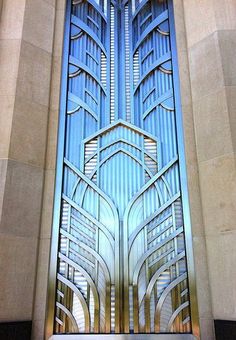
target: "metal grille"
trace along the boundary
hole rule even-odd
[[[185,242],[185,231],[183,215],[177,139],[175,102],[173,96],[173,74],[170,23],[171,19],[167,1],[144,0],[136,1],[74,0],[68,6],[69,16],[68,73],[64,82],[66,89],[66,112],[62,112],[64,123],[63,157],[58,158],[58,168],[62,167],[63,179],[60,193],[55,193],[60,201],[61,216],[59,224],[57,259],[56,291],[54,333],[179,333],[191,333],[191,322]]]

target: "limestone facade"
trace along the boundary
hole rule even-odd
[[[0,163],[0,214],[1,218],[0,235],[0,270],[1,274],[0,287],[0,322],[7,321],[33,320],[33,329],[32,340],[44,340],[47,297],[48,273],[54,190],[61,71],[65,7],[65,0],[0,0]],[[232,0],[173,0],[174,5],[185,145],[193,240],[196,282],[201,339],[206,340],[214,339],[213,319],[236,320],[236,246],[236,171],[235,167],[236,135],[236,2]]]

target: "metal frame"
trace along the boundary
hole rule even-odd
[[[48,302],[48,308],[46,334],[47,340],[53,333],[53,322],[55,310],[55,297],[56,283],[55,279],[57,270],[57,260],[59,233],[59,226],[61,206],[61,199],[63,180],[63,164],[65,141],[67,90],[68,83],[67,78],[69,54],[70,21],[71,11],[71,3],[67,0],[66,18],[65,22],[64,45],[61,90],[59,125],[58,139],[57,164],[55,190],[54,209],[52,235],[52,241],[50,261]],[[191,234],[191,223],[190,219],[186,169],[183,132],[183,127],[179,86],[178,65],[175,35],[173,5],[171,0],[168,0],[169,12],[172,17],[170,28],[172,32],[171,37],[173,72],[174,93],[176,113],[177,141],[178,146],[181,189],[183,200],[183,205],[185,229],[185,236],[189,282],[192,322],[192,327],[194,336],[199,337],[198,315],[194,271],[192,235]],[[110,339],[116,338],[122,340],[137,339],[168,339],[170,335],[165,334],[133,335],[120,335],[101,335],[103,338]],[[80,339],[95,339],[99,335],[66,335],[66,338],[73,340]],[[172,333],[170,336],[176,339],[193,339],[194,337],[190,334],[182,334],[180,335]],[[63,339],[65,335],[55,335],[50,339]]]
[[[193,248],[192,233],[190,211],[188,189],[188,182],[186,166],[185,150],[185,146],[183,126],[183,120],[181,106],[181,97],[179,80],[178,61],[177,48],[176,41],[175,18],[173,4],[173,0],[168,0],[168,4],[170,15],[174,18],[170,22],[170,29],[172,32],[171,37],[172,55],[173,71],[174,93],[176,116],[177,136],[179,159],[181,190],[183,199],[182,203],[183,207],[183,213],[185,229],[185,237],[187,257],[188,276],[190,295],[190,303],[192,323],[193,334],[200,339],[199,319],[196,286],[195,276],[194,259]]]
[[[69,55],[69,43],[70,29],[71,7],[71,1],[66,1],[67,5],[66,6],[65,18],[64,33],[63,52],[61,85],[59,118],[57,148],[57,160],[56,173],[54,197],[52,232],[52,237],[50,254],[49,277],[47,307],[47,309],[45,336],[47,340],[53,334],[53,330],[55,310],[56,280],[57,266],[57,259],[59,236],[59,226],[61,215],[61,199],[63,180],[63,163],[65,143],[65,133],[67,97],[67,91],[68,85],[67,76],[69,64],[68,65]]]
[[[49,339],[52,340],[96,340],[100,337],[105,340],[196,340],[195,336],[191,334],[175,334],[171,333],[173,334],[143,334],[129,335],[125,334],[117,335],[109,335],[105,334],[97,335],[54,335]]]

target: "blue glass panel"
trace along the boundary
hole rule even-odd
[[[172,51],[171,46],[173,18],[170,14],[167,1],[145,0],[141,1],[74,0],[68,7],[67,30],[69,37],[65,44],[66,73],[63,85],[66,90],[66,105],[62,104],[63,128],[63,153],[58,159],[58,168],[63,174],[63,183],[60,198],[60,219],[58,235],[59,240],[55,311],[55,333],[191,333],[191,324],[185,239],[176,121],[175,93],[173,73]]]

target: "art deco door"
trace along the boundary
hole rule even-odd
[[[191,313],[189,282],[186,258],[186,235],[188,243],[190,236],[184,174],[181,117],[178,107],[178,90],[172,8],[167,1],[145,0],[141,1],[75,0],[68,3],[65,35],[61,109],[53,242],[52,251],[50,316],[54,318],[54,333],[107,334],[191,333],[193,323]],[[183,214],[183,197],[185,206],[185,218]]]

